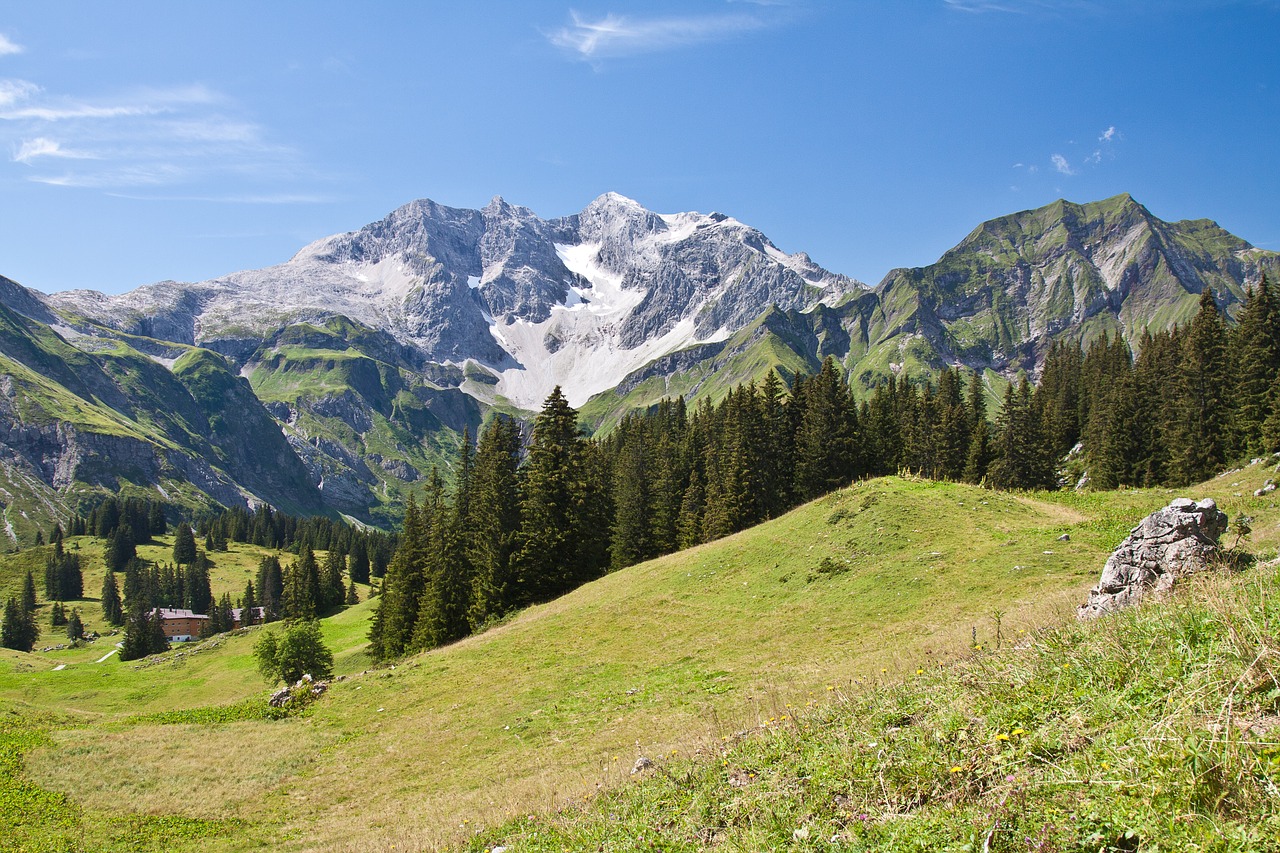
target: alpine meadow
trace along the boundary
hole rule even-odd
[[[979,853],[1280,853],[1280,263],[1273,150],[1280,108],[1274,4],[939,0],[918,3],[704,0],[567,7],[550,0],[464,4],[132,4],[127,10],[74,0],[62,10],[16,6],[0,15],[0,174],[7,195],[0,286],[0,852],[381,851],[851,851]]]

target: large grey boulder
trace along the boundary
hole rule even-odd
[[[1107,560],[1097,587],[1090,591],[1088,601],[1078,608],[1078,618],[1093,618],[1135,604],[1146,594],[1163,592],[1173,587],[1178,578],[1207,569],[1218,551],[1218,540],[1227,529],[1228,519],[1211,498],[1197,502],[1180,497],[1166,507],[1150,515],[1137,525]]]

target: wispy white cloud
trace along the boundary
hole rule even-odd
[[[0,33],[0,56],[22,53],[24,51],[24,47],[15,43],[6,35]]]
[[[969,13],[1002,12],[1015,12],[1026,11],[1010,3],[996,2],[990,2],[990,0],[944,0],[946,7],[953,10]]]
[[[37,137],[33,139],[25,140],[19,145],[12,158],[14,162],[24,163],[28,164],[37,159],[47,157],[63,159],[97,159],[97,155],[91,152],[74,150],[63,147],[60,142],[44,137]]]
[[[1056,171],[1061,174],[1071,176],[1077,173],[1071,166],[1067,159],[1062,155],[1058,153],[1051,154],[1050,160]]]
[[[1098,138],[1099,142],[1109,143],[1119,138],[1119,134],[1116,127],[1114,125],[1108,127]]]
[[[309,193],[239,194],[217,195],[167,195],[107,192],[111,197],[142,201],[172,202],[176,201],[255,205],[296,205],[332,203],[335,199],[329,195]]]
[[[18,103],[30,97],[35,93],[39,91],[39,87],[27,81],[12,79],[0,79],[0,109],[6,108],[13,104]]]
[[[199,84],[164,87],[142,87],[112,95],[86,97],[49,93],[36,84],[21,80],[0,80],[0,147],[7,142],[14,162],[24,165],[26,180],[54,186],[104,189],[188,184],[231,178],[246,180],[263,188],[303,177],[297,150],[271,141],[265,128],[240,114],[237,103],[219,92]],[[261,193],[262,198],[279,194],[273,191]]]
[[[661,51],[728,39],[769,26],[768,22],[758,16],[747,14],[736,14],[651,18],[644,19],[612,14],[596,19],[590,19],[571,11],[569,25],[545,34],[552,44],[579,59],[594,61]]]
[[[104,189],[123,186],[160,186],[178,181],[186,177],[186,171],[181,167],[173,164],[158,163],[132,165],[95,171],[77,172],[65,172],[61,174],[41,174],[30,176],[29,181],[53,186],[73,188]]]
[[[1093,0],[943,0],[944,5],[949,9],[960,12],[972,14],[997,13],[1028,14],[1038,12],[1095,11],[1103,7]]]

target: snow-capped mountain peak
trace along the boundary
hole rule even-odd
[[[772,304],[802,311],[866,286],[818,267],[805,254],[783,254],[760,232],[722,213],[657,214],[619,193],[607,192],[572,216],[547,220],[496,195],[482,210],[451,208],[427,199],[413,201],[360,229],[315,240],[283,264],[192,284],[162,283],[110,298],[84,292],[57,294],[50,300],[126,331],[161,332],[170,339],[215,347],[243,360],[253,358],[252,339],[266,340],[282,327],[339,315],[388,333],[429,362],[481,365],[498,378],[496,384],[470,383],[465,389],[481,397],[501,396],[522,407],[535,408],[557,383],[576,406],[657,357],[732,334]]]

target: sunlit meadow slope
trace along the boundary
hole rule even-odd
[[[45,792],[66,793],[74,831],[95,849],[306,849],[425,849],[462,839],[515,815],[539,812],[625,780],[637,754],[684,756],[800,708],[969,654],[974,644],[1015,643],[1027,630],[1067,617],[1129,527],[1174,496],[1169,491],[1016,495],[957,485],[888,478],[856,484],[739,535],[618,572],[460,643],[369,672],[360,646],[369,604],[327,621],[326,634],[339,650],[339,671],[349,674],[305,716],[273,721],[242,711],[211,718],[204,710],[171,718],[137,717],[128,685],[155,711],[154,680],[187,684],[189,672],[227,688],[189,687],[165,692],[172,706],[194,708],[264,698],[251,676],[250,637],[234,638],[217,649],[135,670],[133,664],[107,663],[121,687],[89,712],[65,713],[69,698],[46,655],[0,657],[0,700],[40,737],[21,751],[23,779]],[[1266,502],[1247,497],[1270,468],[1256,467],[1186,493],[1216,496],[1232,516],[1245,508],[1274,528]],[[170,822],[189,834],[166,837],[163,830],[121,835],[128,821]]]

